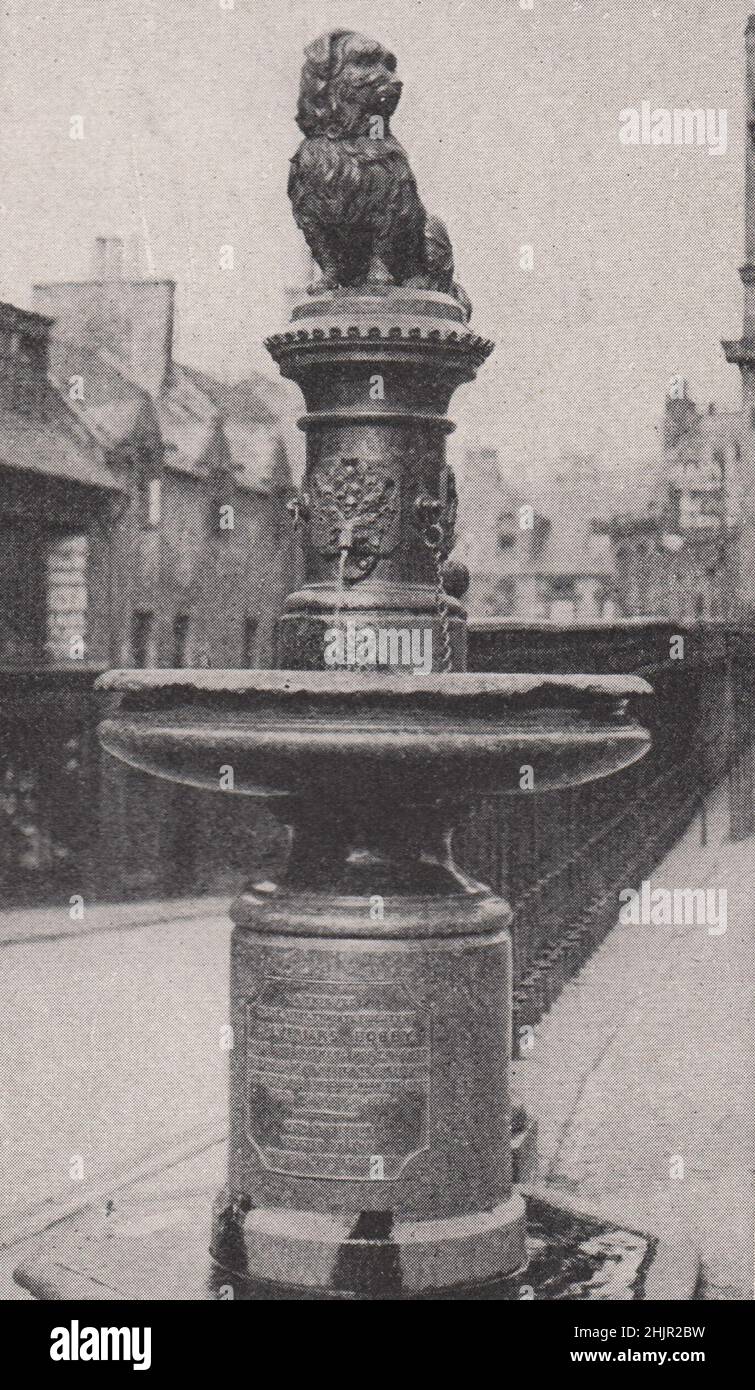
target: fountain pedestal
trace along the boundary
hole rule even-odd
[[[467,328],[465,311],[454,297],[437,292],[372,286],[364,291],[335,291],[312,297],[294,309],[291,324],[266,344],[282,373],[300,386],[308,409],[299,422],[307,437],[306,477],[293,509],[302,530],[307,570],[304,588],[289,597],[279,627],[278,663],[285,668],[321,669],[328,664],[326,636],[336,621],[384,633],[409,632],[414,636],[414,653],[430,652],[433,671],[466,668],[466,615],[458,599],[444,591],[440,573],[453,543],[456,496],[453,475],[446,462],[446,438],[455,427],[446,414],[456,387],[472,380],[494,345]],[[396,638],[386,639],[387,665],[409,667]]]
[[[231,984],[231,1127],[227,1184],[215,1203],[211,1249],[219,1271],[248,1288],[350,1298],[421,1297],[442,1291],[476,1295],[523,1268],[526,1260],[525,1203],[512,1187],[509,1091],[511,970],[509,910],[501,900],[457,870],[450,850],[451,830],[475,796],[516,792],[523,763],[531,767],[539,791],[570,785],[622,768],[643,754],[649,739],[627,704],[649,692],[645,682],[633,678],[431,675],[421,681],[411,676],[332,672],[163,672],[114,672],[100,681],[120,702],[99,730],[104,747],[134,767],[218,793],[224,769],[232,768],[234,793],[274,797],[274,811],[294,829],[291,856],[282,882],[253,885],[235,904]]]
[[[319,912],[321,936],[313,933],[299,943],[267,927],[267,913],[248,901],[234,911],[231,988],[235,1031],[245,1045],[232,1059],[233,1109],[228,1188],[216,1205],[212,1253],[220,1265],[258,1281],[365,1297],[403,1296],[493,1280],[525,1264],[525,1205],[512,1191],[508,1086],[500,1061],[510,1030],[509,1006],[511,967],[507,909],[493,900],[464,904],[451,937],[421,935],[417,900],[393,898],[388,906],[388,924],[406,933],[399,939],[355,938],[363,912],[358,905],[324,904]],[[285,914],[312,916],[312,903],[303,895],[286,895]],[[414,915],[416,936],[407,924]]]
[[[642,756],[650,741],[629,706],[650,689],[634,678],[486,676],[465,673],[464,609],[442,586],[443,564],[452,544],[456,493],[445,460],[448,403],[455,387],[472,376],[491,346],[468,331],[458,304],[448,295],[393,290],[316,298],[269,347],[284,372],[300,383],[306,397],[307,473],[293,510],[302,530],[308,566],[305,587],[289,599],[280,626],[280,656],[294,668],[271,672],[156,671],[114,672],[99,682],[119,703],[99,729],[104,748],[136,768],[211,792],[264,797],[293,832],[291,857],[281,884],[253,884],[232,908],[230,1131],[227,1179],[214,1204],[211,1245],[215,1274],[200,1269],[186,1296],[268,1296],[337,1298],[518,1297],[529,1255],[525,1201],[512,1185],[509,1073],[511,1054],[511,949],[508,905],[458,871],[450,851],[451,832],[475,797],[518,793],[523,766],[536,793],[608,775]],[[30,1288],[58,1298],[71,1268],[94,1270],[90,1288],[117,1287],[128,1297],[148,1297],[155,1246],[128,1244],[129,1216],[114,1230],[110,1216],[73,1230],[62,1260],[43,1261],[18,1276]],[[186,1270],[204,1262],[203,1223],[190,1220],[171,1234],[167,1215],[157,1247],[170,1266],[165,1286],[186,1287]],[[328,634],[348,621],[385,639],[385,661],[356,660],[357,670],[326,670]],[[407,670],[428,645],[410,640],[418,632],[428,637],[433,669]]]
[[[231,1104],[227,1175],[209,1224],[209,1200],[192,1192],[192,1176],[166,1184],[164,1199],[134,1194],[86,1209],[55,1231],[43,1255],[24,1261],[16,1277],[41,1298],[296,1299],[558,1298],[623,1297],[691,1297],[697,1263],[609,1216],[572,1210],[563,1196],[512,1187],[509,1098],[511,976],[508,907],[458,871],[450,853],[450,829],[473,797],[516,792],[523,763],[532,768],[539,791],[568,786],[616,771],[643,755],[649,739],[630,708],[649,688],[638,678],[434,675],[419,684],[413,677],[321,672],[113,672],[101,681],[119,703],[100,731],[105,748],[132,766],[220,794],[220,769],[234,768],[234,793],[264,797],[294,830],[291,858],[282,882],[252,885],[233,906]]]
[[[374,802],[372,826],[357,823],[357,806],[346,803],[343,818],[330,817],[323,804],[305,807],[305,828],[284,885],[248,891],[234,907],[231,983],[233,1036],[244,1041],[231,1058],[232,1125],[228,1192],[217,1202],[213,1251],[220,1264],[264,1281],[368,1296],[415,1293],[493,1279],[520,1267],[525,1261],[525,1206],[512,1191],[508,1072],[501,1062],[509,1053],[511,980],[510,914],[506,905],[453,870],[446,846],[448,821],[436,808],[394,805],[389,823]]]

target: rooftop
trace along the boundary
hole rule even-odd
[[[15,411],[0,410],[0,466],[65,479],[72,482],[113,492],[121,491],[119,482],[95,448],[88,448],[56,423],[43,422]]]
[[[172,470],[205,477],[217,457],[218,433],[222,436],[230,467],[240,485],[265,494],[291,485],[279,420],[274,409],[286,396],[262,376],[235,384],[221,383],[205,373],[172,361],[165,386],[155,400],[146,389],[130,381],[122,365],[107,349],[52,336],[50,351],[50,375],[59,392],[68,397],[71,377],[81,377],[83,400],[72,400],[71,405],[80,421],[104,447],[111,449],[141,436],[158,435],[165,447],[165,466]]]

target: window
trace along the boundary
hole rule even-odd
[[[46,576],[46,647],[48,658],[55,663],[68,663],[85,658],[88,601],[87,572],[89,546],[86,535],[73,535],[58,538],[51,543],[47,553]]]
[[[159,525],[162,519],[162,481],[158,478],[154,478],[149,481],[148,487],[147,504],[147,523],[151,528]]]
[[[500,550],[504,551],[513,547],[516,541],[517,521],[513,511],[506,511],[501,513],[498,519],[497,533],[497,543]]]
[[[257,646],[258,622],[257,617],[246,617],[244,624],[242,662],[243,668],[249,669],[256,667],[258,656]]]
[[[190,618],[182,614],[175,617],[173,627],[173,653],[171,665],[174,669],[183,668],[190,665],[189,648]]]
[[[161,524],[163,507],[163,490],[162,479],[153,475],[146,469],[142,475],[139,492],[139,504],[141,512],[141,524],[146,528],[156,528]]]
[[[515,583],[513,578],[506,578],[498,581],[496,585],[495,596],[492,600],[491,607],[491,615],[508,616],[512,615],[515,603]]]
[[[134,666],[140,668],[155,666],[154,627],[154,617],[152,613],[137,610],[132,616],[131,631],[131,657]]]

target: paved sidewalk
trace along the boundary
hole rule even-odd
[[[20,1211],[67,1186],[72,1198],[105,1170],[127,1166],[150,1145],[156,1148],[202,1123],[226,1117],[228,1055],[224,1037],[228,1006],[228,917],[211,915],[205,903],[200,914],[166,918],[162,909],[134,919],[132,910],[102,909],[102,928],[72,937],[42,933],[6,943],[0,952],[0,1013],[4,1021],[0,1046],[0,1242],[5,1228],[14,1226]]]
[[[70,901],[38,908],[17,908],[0,912],[0,947],[12,944],[52,941],[100,933],[118,932],[179,921],[220,916],[227,912],[233,895],[222,897],[202,897],[124,902],[83,904],[83,916],[73,916]]]
[[[705,1263],[706,1298],[747,1299],[753,1298],[755,1115],[755,837],[732,845],[724,840],[728,827],[724,792],[719,792],[708,806],[708,846],[701,847],[699,818],[651,877],[651,889],[726,888],[728,895],[728,929],[724,935],[710,935],[706,926],[616,926],[537,1029],[533,1051],[515,1067],[518,1094],[539,1125],[542,1176],[586,1199],[621,1205],[636,1222],[667,1233],[680,1229],[698,1245]]]
[[[118,1190],[117,1174],[122,1171],[133,1182],[141,1169],[164,1165],[177,1147],[197,1144],[197,1128],[223,1133],[227,1122],[227,1054],[218,1044],[227,1015],[228,896],[87,905],[82,919],[70,918],[69,904],[0,912],[0,1013],[3,1019],[0,1070],[0,1300],[26,1298],[11,1279],[22,1250],[44,1228],[105,1183]]]

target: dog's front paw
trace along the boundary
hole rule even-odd
[[[338,289],[338,278],[334,276],[323,275],[318,279],[312,282],[307,289],[307,294],[313,296]]]
[[[396,284],[394,279],[384,262],[378,257],[373,257],[370,263],[366,283],[381,286],[388,286]]]

